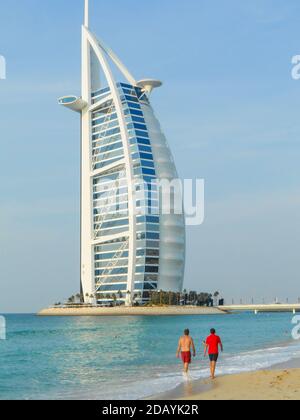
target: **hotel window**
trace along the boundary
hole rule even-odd
[[[109,132],[108,130],[112,128],[118,127],[119,125],[119,121],[117,120],[116,120],[109,122],[107,121],[106,123],[99,125],[94,126],[92,130],[93,133],[105,133],[105,134]]]
[[[147,153],[147,152],[151,154],[152,154],[152,150],[151,147],[140,145],[138,145],[138,150],[141,152],[143,152]]]
[[[111,291],[120,291],[125,290],[127,286],[126,284],[121,284],[117,283],[113,285],[109,285],[101,286],[100,291],[100,292]]]
[[[146,226],[146,230],[150,232],[160,232],[160,228],[159,224],[147,224]]]
[[[135,274],[136,273],[145,273],[145,266],[143,265],[141,266],[136,266]]]
[[[157,241],[149,241],[149,239],[146,243],[146,248],[150,248],[148,249],[152,248],[150,249],[158,248],[160,247],[160,243]]]
[[[93,98],[97,96],[102,95],[108,92],[110,92],[110,88],[109,87],[105,87],[107,88],[104,88],[100,90],[96,91],[91,94],[92,99]]]
[[[132,116],[132,120],[133,122],[145,124],[145,119],[140,117],[134,116]]]
[[[146,266],[145,268],[145,272],[148,273],[157,273],[159,272],[159,268],[158,267],[150,266]]]
[[[99,125],[105,122],[106,121],[108,116],[106,115],[100,118],[93,119],[92,124],[93,126],[94,124],[94,126],[99,124]],[[116,113],[112,113],[109,119],[111,121],[115,119],[117,119],[117,115]],[[93,118],[95,118],[94,116]]]
[[[149,257],[153,257],[157,256],[157,258],[160,254],[158,249],[147,249],[146,252],[146,256]]]
[[[106,261],[98,261],[94,263],[95,269],[105,269],[107,268],[109,263]],[[115,267],[128,267],[128,260],[124,259],[119,259]]]
[[[128,272],[128,268],[113,268],[115,269],[111,270],[110,275],[119,274],[127,274]],[[105,270],[96,270],[95,272],[96,276],[100,276],[104,274],[105,274]]]
[[[124,226],[124,228],[117,228],[105,230],[101,230],[98,232],[97,233],[97,238],[108,236],[114,235],[117,234],[121,234],[127,232],[127,230]]]
[[[146,139],[144,139],[139,137],[136,139],[138,144],[145,145],[151,145],[150,140]]]
[[[148,283],[144,283],[144,290],[155,290],[157,288],[157,284]]]
[[[96,170],[104,168],[104,167],[116,162],[121,159],[117,158],[116,158],[105,162],[100,163],[96,163],[94,169]]]
[[[113,276],[105,277],[105,284],[109,284],[111,283],[115,284],[116,283],[127,282],[127,275],[120,275],[116,276]],[[98,286],[102,283],[103,285],[103,278],[97,277],[97,280]]]
[[[132,103],[127,103],[130,108],[137,109],[141,110],[141,106],[137,103],[134,103],[130,102]]]
[[[159,259],[157,258],[146,258],[146,264],[149,265],[159,265]]]
[[[125,111],[126,115],[130,114],[134,116],[135,114],[135,116],[139,116],[143,117],[143,112],[139,110],[135,109],[128,109]]]
[[[95,160],[100,161],[98,160],[104,161],[109,160],[113,158],[118,157],[120,158],[124,156],[123,149],[121,148],[116,148],[118,149],[104,152],[100,152],[100,150],[95,148],[93,156]]]
[[[116,86],[120,87],[124,87],[129,89],[133,88],[133,86],[123,82],[121,82],[116,84],[118,85]]]
[[[152,168],[154,169],[155,167],[153,161],[141,160],[141,164],[143,167]]]
[[[135,130],[136,134],[138,137],[142,137],[149,138],[149,135],[147,131],[145,131]]]
[[[152,169],[142,168],[142,173],[148,175],[154,175],[156,174],[155,170]]]
[[[153,161],[154,159],[152,154],[151,154],[140,152],[140,155],[141,159],[151,160]]]
[[[96,254],[95,256],[95,260],[97,261],[104,260],[108,260],[108,261],[114,257],[115,255],[115,253],[111,252],[113,253],[108,253]],[[121,259],[124,258],[128,258],[129,253],[128,251],[124,251],[119,258]]]
[[[101,147],[99,150],[99,154],[109,152],[107,151],[112,151],[120,148],[120,150],[123,146],[123,144],[122,142],[118,142],[116,143],[115,143]]]
[[[101,229],[111,228],[116,227],[123,226],[127,226],[129,224],[129,220],[127,219],[123,220],[119,220],[108,222],[103,222]]]
[[[160,238],[160,235],[157,233],[155,233],[147,232],[146,237],[146,239],[151,239],[156,240]]]

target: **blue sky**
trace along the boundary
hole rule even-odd
[[[91,28],[120,55],[136,78],[153,77],[164,80],[164,87],[153,94],[152,101],[172,148],[180,175],[185,178],[204,178],[206,183],[206,220],[202,226],[188,229],[186,283],[187,288],[211,291],[220,290],[228,301],[244,299],[271,300],[275,298],[295,300],[299,297],[300,200],[299,133],[300,82],[291,78],[291,57],[300,53],[300,3],[294,0],[288,2],[260,0],[249,1],[167,0],[113,0],[109,2],[91,0]],[[0,80],[0,233],[0,312],[34,311],[77,292],[79,279],[79,118],[56,105],[58,96],[71,93],[80,94],[80,27],[82,20],[83,0],[12,0],[8,2],[0,1],[0,53],[7,59],[7,81]]]

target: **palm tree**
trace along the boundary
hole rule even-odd
[[[68,299],[68,303],[70,304],[74,303],[75,299],[75,296],[74,295],[72,296]]]
[[[116,294],[113,294],[112,297],[114,301],[114,305],[116,306],[117,297]]]
[[[184,305],[188,304],[187,303],[188,296],[188,292],[187,289],[184,289],[183,291],[182,300],[184,301]]]

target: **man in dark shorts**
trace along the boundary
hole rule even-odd
[[[181,355],[182,361],[184,365],[184,373],[187,374],[189,369],[189,365],[191,364],[192,355],[191,350],[193,351],[193,357],[197,356],[196,355],[196,351],[193,339],[190,336],[190,332],[187,328],[184,332],[184,336],[179,339],[178,347],[176,355],[178,359],[180,357],[180,353],[181,351]]]
[[[216,335],[216,333],[215,329],[211,329],[210,334],[211,332],[211,334],[206,340],[204,344],[205,345],[205,349],[204,356],[206,357],[208,351],[210,362],[211,379],[215,379],[215,372],[218,359],[219,355],[219,346],[221,350],[223,353],[223,345],[221,340],[219,336]]]

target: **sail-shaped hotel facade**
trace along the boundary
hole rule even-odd
[[[114,53],[89,30],[89,1],[85,0],[85,20],[82,29],[82,90],[81,97],[65,96],[59,99],[60,104],[79,113],[81,121],[81,287],[85,302],[97,301],[98,304],[105,304],[113,300],[130,305],[135,301],[142,303],[148,302],[150,293],[155,290],[174,291],[182,291],[185,263],[185,222],[183,212],[175,212],[172,203],[169,211],[163,211],[163,194],[159,184],[160,180],[174,181],[178,178],[176,168],[167,141],[151,106],[149,98],[153,89],[160,87],[162,83],[152,79],[137,81]],[[122,82],[114,76],[114,68],[122,75]]]

